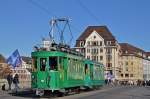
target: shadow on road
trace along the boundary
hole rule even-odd
[[[18,93],[14,92],[13,92],[8,93],[12,96],[20,97],[27,98],[54,98],[59,96],[56,96],[52,94],[51,94],[48,92],[47,92],[42,96],[36,96],[35,92],[31,90],[23,90],[21,91],[16,92]]]
[[[59,97],[68,96],[76,94],[84,93],[85,92],[89,92],[94,90],[88,90],[84,91],[86,90],[80,92],[80,93],[70,93],[66,95],[64,93],[63,95],[61,94],[55,93],[53,94],[49,92],[44,92],[44,95],[42,96],[36,96],[34,91],[32,90],[24,90],[20,91],[16,92],[18,93],[14,92],[10,92],[7,94],[11,94],[9,95],[18,97],[29,98],[55,98]]]
[[[22,91],[18,91],[17,93],[15,92],[10,92],[9,94],[13,96],[21,97],[28,98],[37,98],[39,97],[34,94],[36,93],[31,90],[24,90]]]

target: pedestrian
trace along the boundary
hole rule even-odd
[[[2,90],[5,91],[5,84],[2,85]]]
[[[15,86],[15,92],[17,93],[19,88],[18,83],[19,85],[19,75],[17,74],[16,73],[13,79],[13,82]]]
[[[9,90],[11,90],[12,80],[13,82],[13,77],[10,72],[7,76],[7,80],[9,87],[8,91]]]

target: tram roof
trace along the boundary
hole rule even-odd
[[[37,57],[35,56],[40,57],[54,56],[59,56],[66,57],[74,58],[78,58],[82,59],[80,58],[84,59],[84,57],[79,55],[74,55],[69,53],[58,51],[35,51],[37,52],[32,52],[31,56],[32,54],[33,58],[34,56]]]

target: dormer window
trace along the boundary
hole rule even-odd
[[[80,41],[80,47],[83,47],[84,45],[84,41]]]
[[[90,47],[90,41],[87,42]]]
[[[93,45],[96,46],[96,42],[93,42]]]
[[[102,46],[102,42],[101,40],[99,45]]]
[[[111,41],[107,41],[107,45],[111,45]]]
[[[98,41],[93,41],[92,44],[92,46],[98,46]]]

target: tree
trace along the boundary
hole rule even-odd
[[[0,63],[5,63],[6,59],[5,58],[1,53],[0,55]]]

